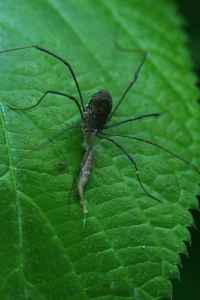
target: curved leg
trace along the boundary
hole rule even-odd
[[[80,97],[82,109],[84,108],[82,94],[74,72],[71,66],[67,61],[55,54],[46,49],[36,45],[30,45],[32,46],[27,46],[16,48],[0,51],[0,54],[3,53],[19,50],[21,50],[29,48],[35,48],[40,51],[42,51],[54,57],[59,60],[65,65],[67,66],[73,78],[75,83]]]
[[[25,110],[33,108],[37,106],[43,99],[47,94],[54,94],[66,97],[74,101],[75,101],[76,104],[80,112],[82,119],[83,117],[83,116],[81,108],[79,103],[77,99],[74,97],[65,93],[49,90],[47,91],[46,91],[42,97],[41,97],[37,103],[30,107],[26,108],[14,108],[8,105],[9,108],[13,110]]]
[[[144,142],[155,146],[159,148],[172,155],[180,160],[181,160],[192,167],[200,174],[200,170],[198,170],[198,168],[193,164],[181,157],[169,150],[159,145],[152,141],[147,140],[140,138],[138,138],[131,136],[116,134],[111,134],[101,133],[109,136],[115,136],[124,137],[126,138],[135,140]],[[108,139],[103,136],[101,137],[107,139]]]
[[[162,201],[153,196],[146,190],[141,181],[139,175],[139,173],[136,162],[134,160],[128,152],[116,141],[110,138],[104,136],[100,136],[100,135],[98,136],[109,141],[116,145],[119,149],[120,148],[129,159],[131,162],[135,167],[136,172],[135,173],[137,177],[139,183],[143,190],[144,190],[145,194],[146,194],[153,199],[161,203],[162,203]]]

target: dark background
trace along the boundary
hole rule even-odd
[[[183,267],[180,271],[180,282],[177,280],[173,280],[173,300],[200,300],[200,215],[199,211],[192,211],[195,222],[197,229],[190,229],[192,237],[192,241],[191,246],[187,244],[188,252],[188,256],[182,254],[181,257]],[[174,0],[177,4],[179,11],[182,15],[185,21],[184,29],[189,37],[188,44],[193,62],[194,69],[198,77],[198,85],[200,88],[200,0]],[[200,99],[198,102],[200,103]],[[200,105],[199,108],[200,111]]]
[[[188,45],[191,51],[191,56],[194,64],[194,68],[196,72],[198,75],[198,83],[200,87],[200,0],[174,0],[177,4],[179,11],[182,15],[185,21],[185,25],[184,28],[187,33],[189,37],[188,41]]]

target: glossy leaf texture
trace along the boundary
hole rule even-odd
[[[68,210],[67,197],[74,178],[80,166],[83,154],[81,128],[60,133],[72,125],[81,124],[81,118],[75,103],[67,98],[50,94],[34,109],[20,111],[8,109],[7,105],[17,108],[24,108],[35,104],[47,89],[55,90],[78,97],[78,92],[68,69],[57,60],[34,48],[0,54],[1,127],[0,132],[0,184],[1,188],[0,233],[0,299],[74,299],[121,299],[152,300],[172,297],[172,287],[169,279],[179,277],[180,253],[187,253],[185,242],[191,242],[188,227],[195,226],[189,209],[198,209],[198,204],[195,196],[200,176],[193,168],[155,146],[125,138],[115,137],[137,163],[141,180],[147,190],[163,202],[157,202],[144,194],[135,176],[135,168],[119,148],[105,140],[96,139],[93,148],[93,167],[90,179],[85,189],[85,197],[89,212],[85,221],[79,200],[74,189],[70,202],[70,210]],[[160,1],[79,0],[19,1],[15,0],[7,3],[0,2],[0,45],[2,50],[36,44],[53,52],[67,60],[72,66],[79,82],[85,104],[97,90],[106,89],[112,94],[114,106],[130,82],[142,58],[142,53],[133,50],[148,50],[148,56],[136,82],[111,120],[110,125],[138,115],[157,112],[166,112],[157,118],[150,117],[111,128],[105,132],[129,135],[153,141],[200,167],[199,160],[199,111],[196,103],[199,93],[195,87],[195,77],[191,71],[192,64],[185,45],[187,37],[181,32],[182,21],[172,2],[164,0]],[[121,47],[132,51],[120,51],[115,44],[115,38]],[[66,162],[65,167],[58,166],[59,162]]]

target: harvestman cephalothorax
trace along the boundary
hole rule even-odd
[[[112,111],[112,98],[109,92],[105,90],[101,90],[97,92],[91,97],[86,106],[84,106],[82,94],[74,72],[71,66],[68,62],[57,55],[45,49],[35,45],[31,46],[28,46],[0,51],[2,53],[25,49],[32,48],[42,51],[54,57],[63,63],[69,70],[75,83],[79,96],[79,100],[73,96],[65,93],[51,90],[47,90],[35,105],[27,108],[14,108],[10,106],[8,107],[14,110],[27,110],[36,107],[44,98],[48,94],[53,94],[63,96],[75,102],[82,118],[82,125],[72,126],[65,130],[72,129],[76,127],[82,127],[83,137],[83,141],[82,146],[85,152],[80,169],[78,171],[75,177],[68,196],[68,206],[72,191],[78,177],[79,175],[79,179],[77,185],[77,191],[81,200],[84,216],[88,213],[87,207],[84,198],[84,187],[88,180],[92,165],[92,146],[95,137],[105,139],[116,145],[124,153],[134,166],[137,179],[144,192],[150,197],[160,202],[161,201],[149,193],[144,186],[140,179],[137,164],[130,154],[125,150],[123,146],[110,136],[114,137],[118,136],[144,142],[153,145],[165,151],[194,168],[199,174],[200,172],[193,164],[167,149],[151,141],[126,135],[112,134],[106,134],[103,130],[125,123],[148,117],[156,117],[160,115],[160,113],[151,113],[133,117],[111,125],[105,125],[111,120],[127,94],[136,81],[139,73],[147,56],[147,51],[139,51],[143,53],[143,57],[131,81],[118,101],[114,109]]]

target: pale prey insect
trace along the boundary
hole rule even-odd
[[[138,138],[132,136],[115,134],[107,134],[103,131],[109,128],[120,125],[127,122],[131,122],[137,120],[148,117],[158,117],[161,113],[151,113],[133,117],[111,125],[105,125],[110,121],[128,92],[136,81],[141,68],[147,56],[147,51],[140,51],[143,53],[143,57],[131,81],[125,90],[114,109],[112,111],[112,98],[109,92],[105,90],[100,90],[93,95],[85,107],[84,107],[82,94],[74,72],[70,64],[65,60],[53,53],[45,49],[38,46],[28,46],[1,51],[0,52],[1,53],[31,48],[35,48],[48,54],[54,57],[63,63],[69,70],[75,83],[80,99],[78,100],[73,96],[65,93],[51,90],[47,90],[35,105],[27,108],[14,108],[10,106],[8,107],[15,110],[23,110],[30,109],[37,106],[47,94],[53,94],[66,97],[75,102],[79,110],[82,120],[82,125],[72,126],[67,129],[72,129],[76,127],[82,127],[83,137],[83,142],[82,146],[85,152],[80,169],[78,171],[75,177],[68,196],[68,206],[72,191],[78,177],[79,175],[79,179],[77,185],[77,191],[79,195],[83,209],[84,216],[88,213],[87,207],[84,198],[84,187],[88,180],[92,165],[92,147],[95,136],[96,137],[108,140],[122,150],[123,152],[135,167],[135,173],[138,181],[145,194],[154,199],[160,202],[160,199],[158,199],[147,191],[140,179],[137,164],[130,154],[126,151],[122,145],[109,136],[119,136],[144,142],[155,146],[167,152],[186,163],[195,169],[196,169],[199,174],[200,172],[193,164],[177,155],[165,148],[151,141]]]

